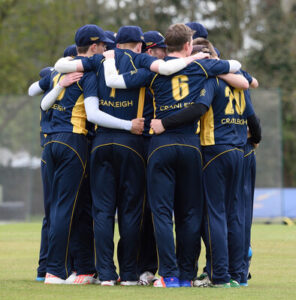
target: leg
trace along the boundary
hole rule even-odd
[[[117,184],[115,174],[115,172],[112,161],[112,151],[111,146],[98,148],[91,153],[90,168],[91,191],[93,202],[92,210],[94,221],[94,230],[97,265],[97,270],[101,281],[117,280],[118,276],[116,272],[116,268],[113,261],[114,247],[113,236],[114,238],[114,227],[116,208],[116,194]]]
[[[72,224],[77,198],[84,174],[84,166],[83,164],[77,155],[71,148],[59,143],[53,143],[45,147],[50,147],[51,158],[47,160],[47,166],[49,170],[49,174],[53,174],[52,185],[52,190],[50,210],[50,219],[49,242],[48,257],[47,272],[63,279],[65,279],[69,276],[68,267],[69,244]],[[82,153],[83,151],[83,144],[82,146]]]
[[[190,281],[197,275],[197,257],[200,246],[201,230],[203,211],[202,176],[201,158],[199,152],[193,148],[183,147],[179,147],[178,152],[178,161],[176,183],[176,190],[174,213],[175,213],[176,235],[176,252],[180,274],[179,279]]]
[[[172,215],[174,207],[175,189],[175,182],[176,182],[174,166],[175,162],[175,149],[172,147],[167,147],[167,149],[163,148],[155,152],[148,162],[147,172],[148,188],[148,200],[152,210],[156,241],[159,258],[159,274],[164,277],[179,277],[179,271],[175,251]]]
[[[117,251],[120,270],[120,277],[122,281],[138,281],[137,268],[137,262],[139,254],[139,247],[140,231],[143,215],[143,208],[145,193],[145,161],[129,149],[120,146],[116,146],[116,156],[117,158],[116,165],[119,166],[117,173],[119,174],[118,203],[118,222],[120,234],[120,238]]]

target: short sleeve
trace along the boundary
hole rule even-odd
[[[44,91],[46,91],[50,89],[51,79],[51,74],[49,74],[47,75],[40,80],[39,79],[39,84],[40,88]]]
[[[153,77],[154,73],[146,69],[142,68],[135,71],[133,71],[125,73],[122,74],[127,88],[137,88],[149,85]]]
[[[88,57],[80,58],[82,62],[83,66],[85,72],[95,71],[95,72],[100,68],[102,61],[103,59],[104,61],[104,56],[99,54],[96,54],[91,57]]]
[[[97,78],[95,73],[93,72],[88,72],[86,73],[85,73],[81,81],[81,85],[83,90],[84,98],[91,97],[97,97]]]
[[[204,59],[202,60],[197,60],[196,63],[200,65],[200,66],[204,71],[205,72],[207,77],[213,77],[222,74],[228,73],[229,71],[230,66],[228,61],[226,60],[205,59]]]
[[[196,103],[200,103],[205,105],[209,108],[215,96],[217,90],[218,84],[218,79],[214,78],[211,78],[206,80],[204,86],[201,90],[199,96],[196,101]]]
[[[135,58],[137,66],[141,67],[139,68],[144,68],[150,70],[150,67],[153,62],[159,59],[156,58],[156,57],[148,55],[149,54],[143,53],[136,56],[138,57]]]

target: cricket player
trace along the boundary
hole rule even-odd
[[[49,204],[48,197],[49,199],[48,180],[46,174],[46,162],[42,157],[41,162],[41,172],[43,188],[43,195],[45,216],[42,223],[41,238],[39,258],[38,264],[36,281],[44,281],[46,273],[46,266],[48,246],[48,237],[49,221],[46,216],[49,216]],[[39,74],[42,79],[37,82],[33,83],[29,88],[28,93],[31,96],[35,96],[49,92],[50,88],[50,77],[55,68],[51,67],[46,67],[41,70]],[[47,126],[51,115],[41,110],[40,117],[40,125],[41,129],[40,134],[40,144],[43,149],[45,142],[47,135],[42,132]],[[71,45],[67,47],[64,51],[64,56],[77,56],[76,46]],[[65,84],[69,85],[73,83],[81,77],[81,74],[77,77],[73,77],[73,74],[66,76]]]
[[[157,254],[151,210],[148,201],[145,201],[143,219],[140,236],[140,240],[138,264],[138,273],[141,274],[139,278],[139,284],[144,285],[150,285],[157,279],[155,276],[158,264],[157,259]],[[166,46],[163,35],[157,31],[149,31],[144,33],[145,46],[143,48],[143,52],[162,60],[166,55]],[[144,142],[145,160],[147,161],[148,150],[151,138],[150,127],[150,122],[154,115],[153,100],[153,96],[150,89],[145,89],[145,98],[143,116],[145,118],[143,136]]]
[[[174,116],[166,118],[161,121],[152,119],[152,127],[156,133],[162,133],[163,129],[183,125],[202,115],[201,110],[203,104],[208,107],[207,113],[202,117],[201,134],[201,142],[203,146],[204,170],[203,175],[207,214],[206,219],[207,235],[206,244],[209,255],[206,269],[214,287],[239,287],[243,262],[244,250],[245,222],[245,205],[242,193],[244,153],[243,148],[247,139],[247,132],[246,127],[247,121],[252,135],[252,143],[258,143],[262,137],[260,127],[247,94],[241,90],[231,88],[221,79],[208,79],[199,96],[200,103],[196,104]]]
[[[48,175],[51,181],[51,203],[50,216],[51,226],[49,236],[49,244],[46,283],[53,283],[58,284],[65,283],[65,279],[69,276],[68,267],[68,256],[72,223],[80,188],[85,174],[87,157],[88,153],[87,148],[88,144],[86,136],[88,132],[89,125],[87,119],[95,122],[100,125],[110,126],[110,122],[119,120],[108,115],[108,119],[106,122],[106,114],[98,110],[98,106],[94,108],[94,104],[98,103],[97,92],[97,83],[95,73],[85,73],[78,83],[66,89],[61,88],[58,83],[62,76],[61,74],[55,73],[52,82],[55,88],[42,99],[41,107],[44,111],[50,109],[52,112],[51,127],[48,131],[49,139],[45,146],[45,155],[47,163]],[[109,41],[105,36],[104,31],[97,26],[89,24],[82,27],[76,32],[75,41],[78,48],[78,58],[104,52],[104,43]],[[76,282],[89,283],[93,283],[93,270],[85,271],[82,275],[77,269],[77,277],[81,278]],[[132,121],[123,121],[118,128],[123,128],[129,125],[132,129]],[[140,121],[139,132],[142,132],[143,122]],[[53,104],[52,99],[58,95],[57,99]]]

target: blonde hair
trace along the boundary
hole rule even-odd
[[[130,42],[128,43],[124,43],[120,44],[119,43],[117,47],[121,49],[125,49],[134,50],[137,46],[139,43],[140,42]]]

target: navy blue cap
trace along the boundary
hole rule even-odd
[[[71,56],[75,57],[76,55],[77,57],[77,49],[75,44],[73,44],[67,47],[66,48],[64,51],[64,57]]]
[[[215,46],[214,49],[220,59],[220,52]]]
[[[146,46],[145,48],[144,46],[144,51],[145,51],[151,48],[167,48],[167,46],[164,41],[165,40],[163,35],[160,32],[156,31],[149,31],[144,33],[144,39]]]
[[[39,73],[39,76],[42,78],[50,74],[54,71],[54,68],[52,67],[47,67],[43,68]]]
[[[106,37],[113,41],[112,43],[106,43],[107,49],[107,50],[111,50],[115,48],[116,46],[115,40],[116,36],[116,33],[111,31],[105,31],[105,33]]]
[[[75,35],[75,42],[78,47],[83,46],[88,46],[94,43],[98,43],[101,42],[108,43],[106,42],[113,43],[111,42],[113,41],[106,37],[104,30],[99,27],[99,26],[92,24],[88,24],[83,26],[78,29]]]
[[[144,39],[144,35],[142,30],[140,27],[136,26],[122,26],[118,31],[115,41],[116,45],[118,43],[120,44],[134,42],[140,42],[145,43]]]
[[[205,27],[201,24],[197,22],[190,22],[185,24],[186,25],[192,29],[194,31],[195,31],[193,35],[193,39],[200,37],[205,38],[209,37],[208,36],[208,33]]]

